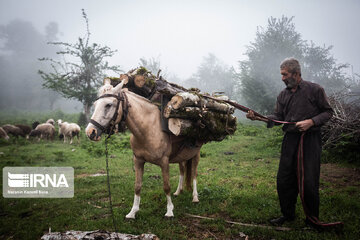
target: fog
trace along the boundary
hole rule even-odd
[[[205,55],[212,53],[228,66],[238,67],[238,61],[243,60],[247,45],[254,41],[256,31],[259,26],[266,27],[269,17],[294,16],[294,22],[297,30],[305,40],[312,40],[316,45],[334,46],[332,53],[339,62],[352,64],[354,72],[360,73],[360,0],[307,0],[303,1],[287,0],[264,0],[260,1],[222,0],[186,0],[180,1],[170,0],[166,1],[156,0],[105,0],[101,1],[93,0],[78,0],[74,1],[66,0],[57,1],[49,0],[0,0],[0,25],[6,25],[17,19],[29,22],[41,33],[45,35],[45,28],[51,22],[57,22],[59,33],[57,37],[59,41],[73,43],[86,33],[86,27],[81,14],[82,7],[88,16],[92,41],[119,51],[108,61],[112,64],[120,65],[124,72],[138,66],[140,58],[158,58],[163,69],[169,74],[183,80],[190,78],[196,72]],[[10,81],[0,71],[0,81]],[[63,108],[58,99],[56,107]],[[24,69],[13,69],[15,73]],[[0,56],[8,54],[0,51]],[[76,106],[81,109],[81,105],[72,104]],[[64,109],[70,111],[73,107]],[[39,57],[48,57],[41,54]]]

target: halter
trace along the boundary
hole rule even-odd
[[[122,103],[122,107],[123,111],[122,112],[122,116],[120,122],[118,123],[119,125],[127,119],[128,111],[129,106],[127,96],[123,91],[120,91],[117,95],[115,94],[106,94],[102,95],[95,100],[95,101],[102,98],[113,97],[117,99],[117,103],[115,112],[113,116],[107,125],[105,126],[102,125],[96,121],[92,119],[90,119],[90,123],[91,123],[98,128],[103,132],[110,134],[110,135],[113,134],[113,129],[116,123],[116,120],[118,116],[118,112],[120,104],[120,102]]]

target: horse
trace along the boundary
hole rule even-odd
[[[161,121],[161,113],[157,106],[147,99],[130,91],[126,88],[122,89],[122,83],[113,88],[108,81],[99,90],[99,97],[94,103],[94,111],[90,121],[85,131],[89,139],[95,141],[99,141],[103,132],[106,132],[121,122],[125,122],[125,124],[131,133],[130,140],[131,148],[133,152],[133,159],[135,170],[135,191],[133,205],[131,210],[126,216],[127,219],[135,219],[136,214],[140,208],[140,195],[144,170],[144,165],[146,162],[158,165],[161,169],[163,181],[163,189],[165,193],[167,201],[167,209],[165,217],[174,217],[173,211],[174,207],[171,199],[169,177],[169,163],[178,163],[180,172],[179,180],[177,189],[174,194],[176,196],[182,193],[185,174],[185,185],[190,190],[192,181],[192,202],[196,203],[199,202],[197,188],[197,168],[200,158],[200,150],[203,143],[188,144],[186,140],[178,141],[174,140],[172,136],[162,130]]]

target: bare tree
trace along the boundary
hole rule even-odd
[[[347,90],[351,87],[348,87],[343,90],[333,93],[329,98],[330,103],[334,110],[334,115],[330,120],[323,128],[323,134],[324,148],[335,150],[334,152],[343,157],[341,158],[351,158],[350,161],[360,161],[359,157],[360,151],[360,92],[352,91]],[[357,156],[354,160],[352,156]]]

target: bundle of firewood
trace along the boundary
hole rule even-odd
[[[150,100],[161,108],[163,117],[168,119],[168,129],[176,136],[184,136],[206,142],[211,141],[222,141],[226,136],[234,133],[237,125],[237,119],[233,115],[235,108],[222,100],[225,96],[216,97],[205,94],[201,94],[198,89],[187,89],[175,84],[168,82],[160,76],[155,76],[144,68],[140,67],[125,74],[121,74],[120,78],[111,78],[111,84],[115,86],[119,83],[123,81],[124,87]]]
[[[329,96],[329,100],[330,104],[334,111],[333,115],[329,122],[324,125],[322,129],[322,135],[323,145],[324,149],[335,148],[339,146],[345,147],[346,144],[350,143],[355,145],[360,143],[360,94],[356,92],[350,92],[346,89],[336,92]]]

